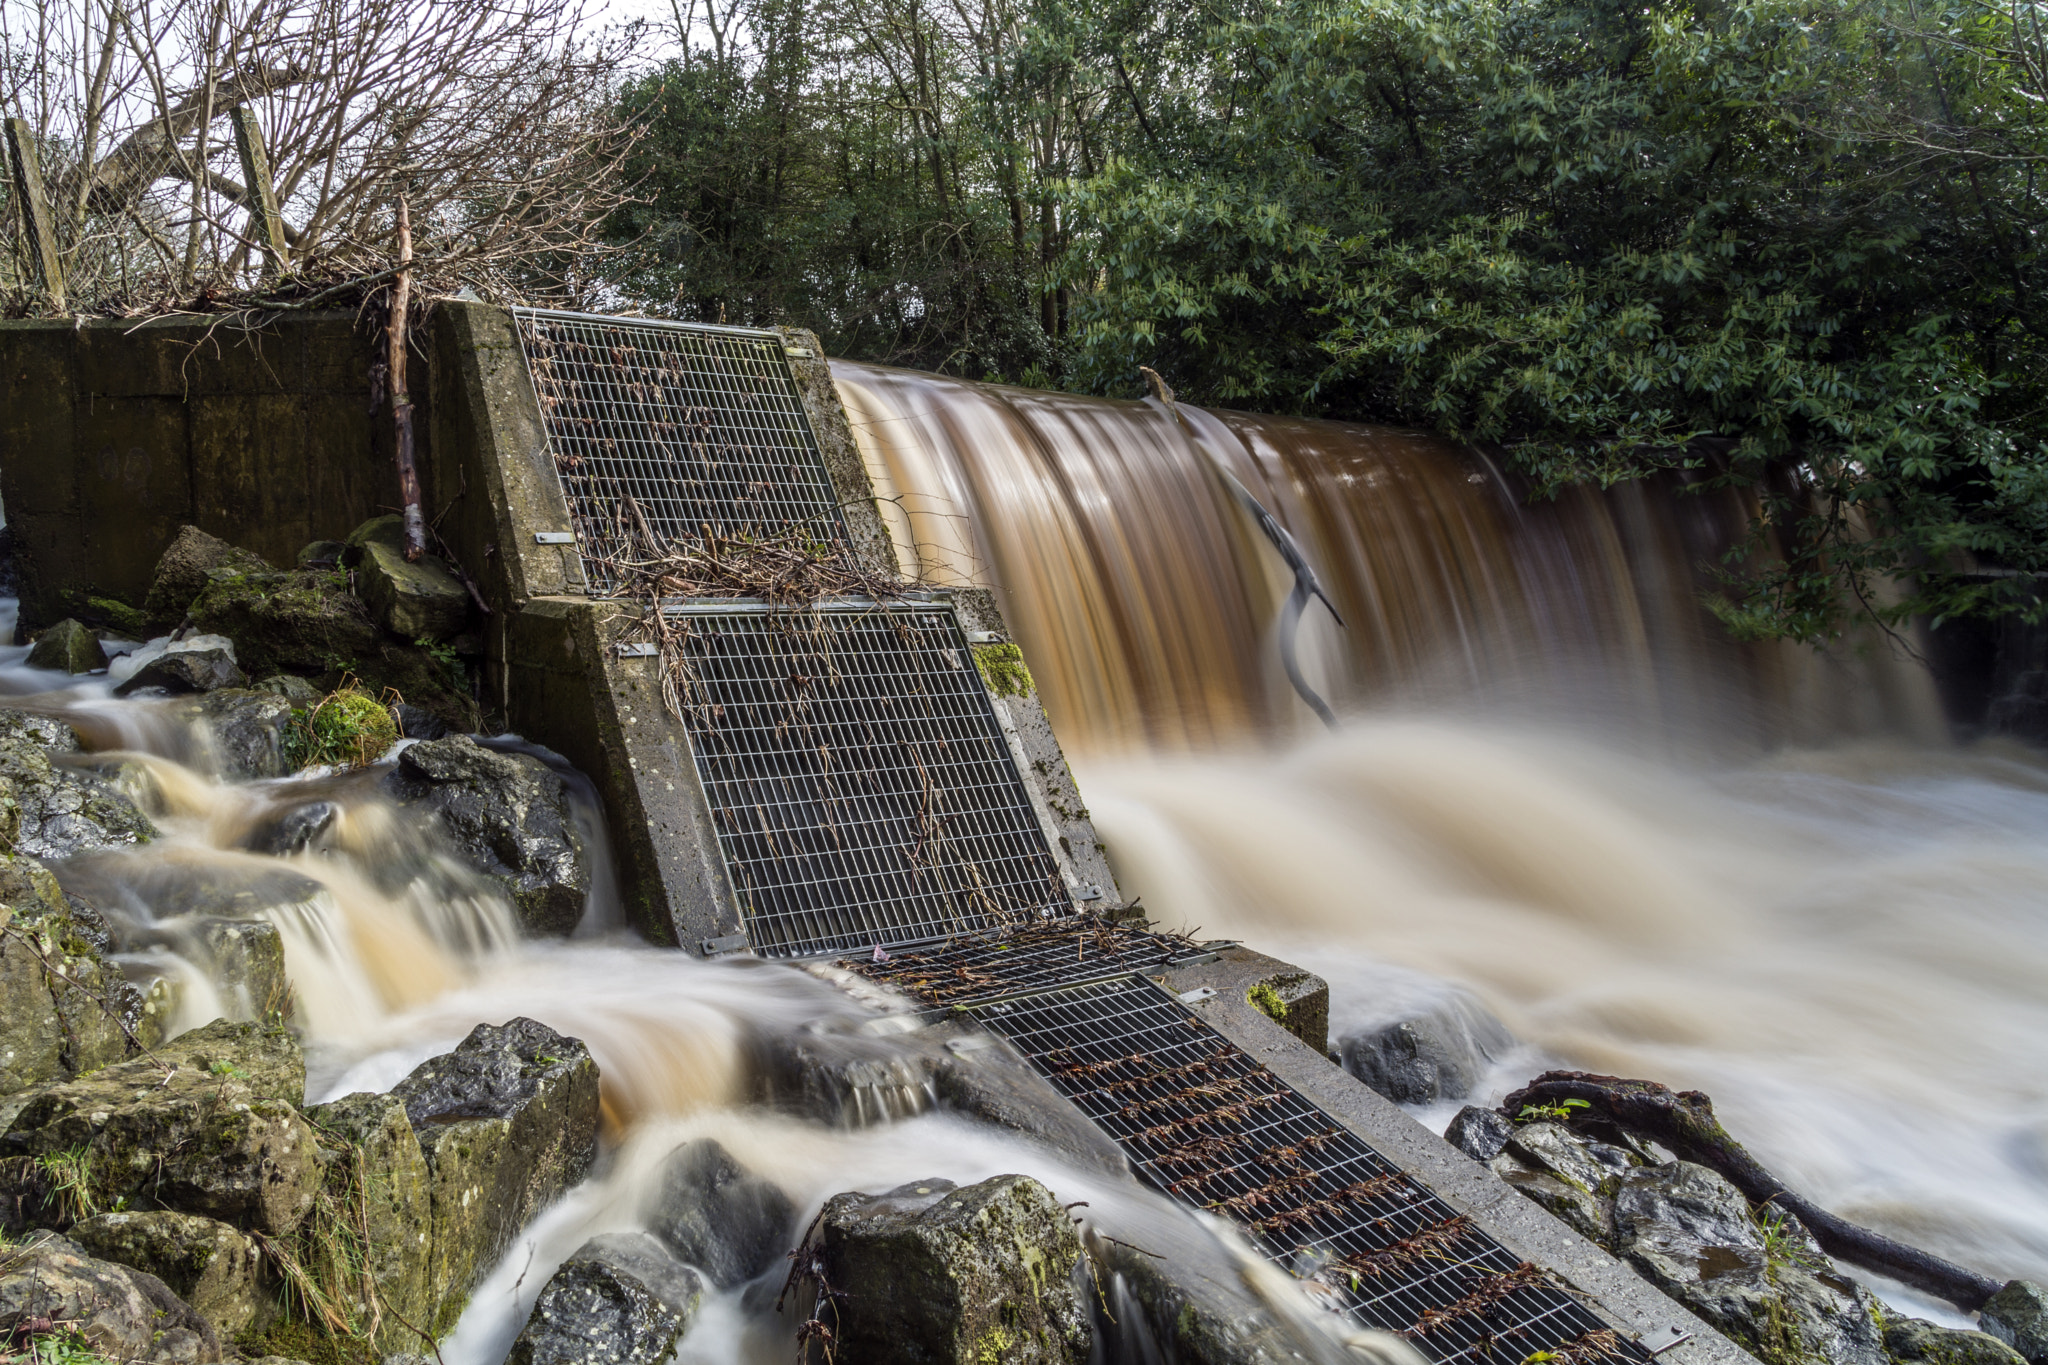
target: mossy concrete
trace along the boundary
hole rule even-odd
[[[158,560],[186,523],[284,565],[311,539],[334,538],[399,501],[386,412],[372,412],[370,368],[383,344],[351,311],[297,315],[0,322],[0,494],[18,538],[24,621],[32,627],[66,616],[95,596],[141,607]],[[416,389],[423,443],[432,443],[432,384]],[[429,457],[421,462],[427,498],[435,498]]]

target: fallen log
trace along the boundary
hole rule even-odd
[[[1571,1071],[1550,1071],[1505,1098],[1500,1111],[1513,1121],[1528,1106],[1567,1108],[1565,1101],[1578,1101],[1570,1117],[1600,1120],[1659,1144],[1683,1159],[1717,1171],[1758,1207],[1771,1205],[1797,1216],[1829,1256],[1887,1275],[1974,1313],[2003,1286],[1997,1281],[1835,1216],[1789,1189],[1728,1133],[1715,1116],[1710,1097],[1699,1091],[1674,1092],[1659,1083]]]

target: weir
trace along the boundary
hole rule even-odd
[[[673,538],[800,537],[837,546],[883,576],[899,564],[877,495],[815,339],[805,332],[695,327],[441,302],[435,312],[421,470],[430,519],[489,607],[481,648],[486,684],[512,729],[561,753],[595,779],[614,833],[628,911],[644,936],[703,956],[832,957],[980,1025],[990,1046],[1011,1047],[1117,1143],[1136,1173],[1174,1199],[1233,1221],[1263,1252],[1361,1324],[1402,1333],[1434,1359],[1736,1363],[1742,1351],[1363,1086],[1252,1005],[1266,966],[1236,945],[1187,943],[1114,923],[1129,916],[1036,689],[1008,664],[1013,637],[992,593],[976,587],[913,585],[899,597],[839,597],[797,607],[749,598],[627,595],[632,566]],[[167,417],[169,393],[146,394],[162,439],[91,458],[97,390],[58,415],[10,419],[10,450],[22,449],[20,424],[39,421],[70,457],[30,474],[6,460],[8,504],[27,494],[23,554],[54,585],[114,487],[138,496],[181,475],[194,518],[225,535],[277,513],[278,489],[219,483],[201,416]],[[203,336],[157,382],[210,385],[227,411],[261,411],[263,333],[227,339],[259,356],[230,384],[202,360]],[[309,480],[292,496],[293,536],[333,534]],[[134,592],[132,561],[161,551],[143,538],[101,574],[100,587]],[[357,473],[363,488],[335,518],[376,506],[383,477]],[[255,456],[289,467],[283,439]],[[337,461],[364,470],[360,449]]]

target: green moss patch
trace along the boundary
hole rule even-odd
[[[1013,643],[972,645],[971,649],[977,669],[988,689],[997,697],[1028,696],[1035,690],[1035,685],[1018,646]]]
[[[285,759],[292,771],[314,764],[362,766],[378,759],[400,737],[388,706],[356,686],[345,685],[309,708],[294,708],[285,739]]]
[[[1285,1023],[1288,1011],[1287,1004],[1272,985],[1263,981],[1254,984],[1247,992],[1246,998],[1247,1002],[1275,1021]]]

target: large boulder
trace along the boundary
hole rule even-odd
[[[0,849],[46,860],[64,859],[88,851],[129,846],[155,839],[158,831],[125,790],[97,772],[53,763],[52,756],[79,752],[78,740],[67,725],[40,717],[0,709]]]
[[[466,589],[439,557],[423,554],[417,562],[406,561],[402,518],[388,514],[365,523],[349,535],[343,561],[357,569],[357,590],[379,623],[404,639],[443,641],[459,633],[466,625],[471,603]]]
[[[2012,1347],[2033,1365],[2041,1365],[2048,1360],[2048,1290],[2037,1284],[2025,1281],[2011,1281],[1986,1303],[1981,1313],[1981,1321],[1985,1330]]]
[[[1883,1318],[1883,1338],[1886,1351],[1896,1365],[2022,1365],[2027,1359],[1994,1334],[1988,1317],[1983,1319],[1987,1330],[1979,1331],[1943,1327],[1924,1320],[1887,1315]]]
[[[496,880],[510,898],[527,933],[537,935],[568,935],[582,918],[591,885],[591,853],[585,846],[567,781],[539,757],[487,748],[465,734],[408,746],[385,780],[385,791],[400,804],[430,810],[441,830],[474,869]]]
[[[271,572],[271,566],[261,557],[205,533],[194,526],[186,525],[159,561],[143,610],[150,623],[169,629],[180,623],[215,571],[243,574]]]
[[[57,1333],[74,1334],[93,1352],[107,1360],[160,1362],[164,1365],[203,1365],[223,1359],[220,1341],[205,1319],[153,1274],[95,1258],[69,1239],[39,1232],[0,1259],[0,1319],[18,1331],[35,1322],[48,1322]]]
[[[143,997],[103,955],[107,945],[96,924],[87,923],[65,897],[53,875],[32,858],[0,855],[0,965],[0,1098],[121,1060],[129,1052],[126,1031],[142,1025]]]
[[[326,1177],[330,1193],[345,1207],[361,1201],[364,1271],[386,1311],[375,1342],[382,1351],[393,1352],[418,1346],[418,1336],[403,1324],[425,1322],[433,1312],[433,1287],[430,1283],[432,1204],[428,1163],[401,1100],[396,1095],[362,1092],[307,1109],[306,1115],[335,1153]],[[368,1317],[369,1304],[348,1305],[360,1317]]]
[[[258,1324],[268,1306],[262,1250],[252,1237],[219,1221],[168,1210],[137,1213],[125,1212],[103,1213],[72,1226],[67,1236],[94,1257],[146,1272],[158,1278],[205,1319],[221,1341],[231,1341]]]
[[[796,1209],[787,1195],[775,1184],[741,1167],[721,1145],[709,1139],[698,1139],[673,1151],[656,1174],[653,1203],[647,1212],[647,1226],[674,1254],[696,1269],[716,1288],[728,1289],[746,1282],[780,1259],[790,1243]]]
[[[516,1018],[501,1026],[479,1025],[453,1052],[429,1059],[393,1089],[422,1145],[428,1167],[431,1209],[429,1281],[442,1295],[428,1329],[439,1336],[452,1328],[476,1283],[530,1219],[584,1176],[595,1158],[599,1116],[598,1070],[585,1045],[530,1019]]]
[[[595,1237],[562,1264],[539,1294],[526,1325],[512,1347],[506,1365],[613,1365],[617,1362],[661,1362],[667,1360],[693,1320],[703,1295],[702,1279],[655,1238],[642,1232]]]
[[[198,702],[198,714],[211,739],[215,761],[221,776],[233,780],[261,779],[285,776],[288,771],[284,755],[285,737],[292,718],[293,703],[273,691],[234,687],[210,691]]]
[[[1460,995],[1442,1001],[1426,1011],[1381,1027],[1349,1034],[1339,1039],[1335,1050],[1344,1068],[1380,1094],[1401,1104],[1424,1104],[1467,1097],[1477,1085],[1489,1061],[1503,1055],[1513,1044],[1512,1034],[1477,1002]]]
[[[829,1199],[818,1222],[815,1242],[805,1250],[831,1294],[814,1312],[834,1333],[836,1354],[869,1365],[972,1365],[999,1360],[1008,1365],[1086,1361],[1092,1338],[1089,1316],[1071,1280],[1082,1251],[1073,1222],[1052,1192],[1026,1176],[1004,1174],[960,1190],[943,1180],[922,1181],[879,1195],[845,1193]]]
[[[246,687],[248,679],[241,670],[231,649],[218,646],[172,649],[144,662],[126,679],[114,688],[114,695],[123,697],[148,689],[179,695],[210,692],[226,688],[238,689]]]
[[[1835,1270],[1801,1226],[1790,1216],[1760,1227],[1743,1195],[1714,1171],[1682,1161],[1630,1172],[1619,1180],[1613,1206],[1616,1249],[1640,1274],[1751,1352],[1766,1360],[1823,1362],[1827,1365],[1889,1365],[1870,1293]]]
[[[281,1028],[219,1021],[160,1046],[154,1053],[32,1091],[0,1139],[14,1185],[6,1212],[36,1226],[61,1226],[102,1209],[178,1209],[276,1237],[293,1231],[311,1208],[320,1177],[314,1134],[294,1105],[304,1091],[304,1063],[295,1041]]]
[[[26,659],[27,666],[72,674],[90,673],[107,667],[107,657],[97,635],[89,628],[75,619],[67,618],[47,628],[36,640]]]

